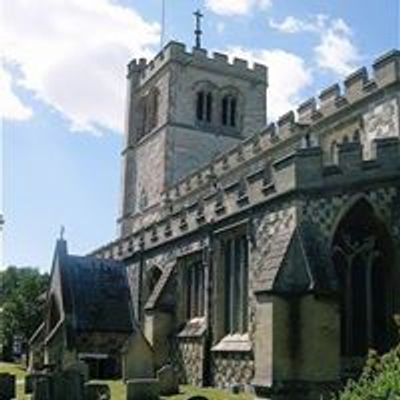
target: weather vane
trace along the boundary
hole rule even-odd
[[[203,32],[202,33],[201,26],[201,18],[205,17],[204,16],[199,9],[197,11],[193,13],[196,18],[196,28],[194,32],[195,33],[196,41],[195,47],[197,48],[201,48],[201,36]]]

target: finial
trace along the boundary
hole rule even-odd
[[[63,240],[64,238],[65,231],[65,227],[62,225],[61,224],[60,233],[60,239]]]
[[[199,9],[197,11],[193,13],[196,18],[196,28],[194,32],[195,33],[196,41],[195,47],[199,49],[201,48],[201,36],[203,32],[202,33],[201,26],[201,18],[205,17],[204,16]]]

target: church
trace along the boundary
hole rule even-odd
[[[31,340],[32,349],[45,354],[46,362],[64,366],[75,360],[101,359],[107,370],[117,374],[122,356],[124,366],[140,361],[149,372],[171,364],[181,383],[254,391],[260,397],[279,399],[318,399],[360,371],[370,348],[385,353],[397,340],[394,316],[400,313],[400,52],[394,49],[377,59],[370,69],[360,68],[340,83],[327,88],[272,123],[266,124],[268,69],[263,65],[249,66],[246,60],[234,59],[231,63],[225,54],[207,52],[199,44],[189,51],[182,43],[170,42],[151,60],[133,60],[128,64],[125,143],[122,153],[122,188],[118,238],[83,257],[69,256],[65,240],[59,239],[54,259],[45,322]]]

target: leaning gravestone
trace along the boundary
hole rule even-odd
[[[167,364],[157,371],[157,377],[159,382],[159,386],[160,394],[168,396],[169,395],[173,395],[179,393],[179,386],[177,377],[175,371],[171,365]]]
[[[89,382],[85,384],[85,400],[111,400],[111,394],[109,386],[105,384],[91,383]]]
[[[11,374],[7,373],[0,373],[0,400],[9,400],[15,398],[16,394],[15,393],[15,376]]]
[[[145,378],[141,379],[128,380],[127,384],[127,400],[159,400],[159,384],[157,379],[151,378]]]

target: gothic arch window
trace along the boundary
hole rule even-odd
[[[219,116],[221,126],[223,129],[234,130],[240,130],[241,114],[243,107],[243,102],[242,97],[237,89],[233,87],[225,87],[220,91],[219,96],[220,101]]]
[[[392,315],[396,312],[393,308],[393,295],[394,291],[393,280],[394,251],[390,235],[383,222],[379,219],[370,203],[364,199],[360,199],[346,212],[339,223],[333,236],[332,249],[332,257],[339,280],[340,286],[341,330],[341,353],[344,358],[361,357],[366,356],[368,349],[373,348],[381,352],[386,351],[392,343],[393,337],[391,322]]]
[[[223,126],[227,126],[235,128],[237,125],[237,99],[235,96],[231,95],[225,95],[222,99],[222,106],[221,121]]]
[[[208,89],[199,90],[196,95],[196,120],[199,122],[208,123],[212,123],[213,115],[213,94],[211,88],[206,88]]]
[[[241,229],[224,234],[220,241],[221,249],[221,262],[219,275],[221,279],[221,293],[223,293],[223,306],[220,310],[223,323],[222,331],[222,335],[243,334],[248,331],[248,276],[249,272],[248,243],[247,234]]]

